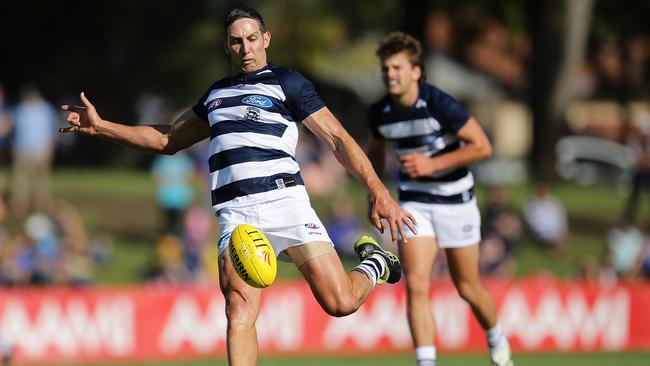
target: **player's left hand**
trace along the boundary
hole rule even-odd
[[[391,197],[389,192],[386,190],[379,193],[369,195],[369,202],[368,212],[370,220],[377,229],[384,234],[386,222],[385,224],[382,219],[386,221],[391,234],[392,241],[396,243],[398,239],[398,232],[404,242],[407,243],[407,237],[404,229],[406,225],[413,233],[417,234],[416,226],[416,220],[409,212],[405,210]]]
[[[414,152],[400,157],[400,161],[402,168],[402,170],[412,178],[430,175],[436,171],[433,165],[432,158],[420,152]]]

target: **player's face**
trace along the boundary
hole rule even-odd
[[[253,72],[267,65],[266,53],[266,49],[269,45],[271,36],[269,32],[262,33],[260,29],[259,24],[255,19],[247,18],[241,18],[232,23],[228,28],[228,33],[226,43],[226,51],[230,57],[232,70],[235,74]]]
[[[406,52],[401,52],[390,56],[382,60],[382,73],[384,82],[388,93],[393,96],[401,96],[418,87],[417,83],[421,76],[421,67],[412,65]]]

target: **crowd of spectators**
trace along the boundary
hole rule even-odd
[[[53,137],[60,117],[34,84],[25,84],[15,105],[8,107],[0,84],[0,165],[11,165],[10,178],[0,181],[0,280],[4,284],[58,283],[91,283],[94,264],[103,260],[105,251],[97,249],[84,230],[83,220],[72,205],[59,201],[52,195],[49,180],[56,141]],[[505,100],[526,106],[530,84],[529,68],[533,46],[525,28],[514,29],[501,18],[459,7],[454,10],[435,10],[426,16],[423,34],[427,53],[425,65],[428,80],[463,102],[483,125],[495,146],[495,159],[518,159],[525,164],[530,143],[520,126],[532,123],[521,108],[503,108]],[[155,258],[143,276],[148,280],[174,283],[216,278],[214,245],[217,221],[212,216],[207,200],[201,197],[206,188],[195,186],[207,183],[205,163],[207,148],[200,144],[190,152],[161,157],[143,156],[137,167],[148,167],[157,185],[156,197],[160,213],[155,243]],[[552,185],[537,183],[519,210],[511,203],[503,183],[476,173],[479,183],[488,184],[483,214],[480,272],[487,276],[513,276],[518,272],[517,253],[523,242],[532,241],[552,255],[562,253],[571,243],[568,215],[562,201],[552,195]],[[638,119],[630,112],[620,114],[604,127],[602,123],[584,123],[579,131],[574,129],[564,132],[590,134],[626,144],[636,154],[637,162],[620,219],[607,233],[602,258],[586,257],[577,270],[584,278],[638,278],[650,276],[650,242],[637,217],[643,192],[650,186],[650,142],[650,112]],[[572,100],[621,102],[647,99],[650,95],[650,35],[636,35],[626,39],[611,37],[591,37],[584,61],[572,75]],[[309,133],[301,133],[296,156],[307,187],[313,197],[332,197],[328,211],[320,213],[337,248],[342,255],[354,255],[348,250],[355,237],[369,230],[360,212],[340,191],[346,173],[326,147]],[[167,100],[148,90],[134,105],[137,123],[167,120],[171,109]],[[440,253],[433,276],[445,274],[444,253]],[[20,219],[13,232],[6,226],[9,215]],[[506,179],[508,165],[495,176]],[[397,164],[392,155],[387,157],[387,164]],[[516,137],[503,139],[504,134]]]
[[[104,248],[99,246],[99,242],[89,240],[80,214],[75,208],[66,202],[59,200],[52,205],[56,208],[46,212],[33,212],[27,215],[13,236],[6,224],[8,217],[8,206],[4,200],[0,200],[0,286],[50,285],[49,284],[85,285],[93,282],[95,263],[105,260]]]
[[[61,121],[55,107],[44,98],[36,84],[28,83],[20,88],[20,97],[17,103],[11,106],[6,101],[2,86],[0,86],[0,165],[11,168],[4,171],[11,179],[4,178],[0,183],[0,286],[13,286],[57,284],[82,285],[92,283],[95,263],[104,259],[96,244],[87,234],[83,218],[73,205],[52,195],[50,180],[52,163],[56,144],[56,129]]]

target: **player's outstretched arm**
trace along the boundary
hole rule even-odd
[[[172,125],[162,125],[130,126],[102,119],[93,105],[82,92],[80,96],[83,106],[61,105],[62,110],[69,112],[67,119],[70,127],[58,129],[60,133],[76,132],[92,136],[97,136],[115,142],[130,146],[140,150],[160,154],[172,154],[210,136],[210,132],[208,124],[197,117],[191,109],[187,111],[177,118]]]
[[[379,179],[370,162],[362,150],[327,107],[323,107],[306,118],[303,122],[310,130],[330,147],[339,162],[357,179],[367,187],[369,195],[369,216],[374,226],[383,233],[384,229],[382,219],[387,220],[392,239],[396,243],[398,232],[406,242],[406,236],[404,232],[404,225],[408,226],[415,233],[415,220],[412,215],[400,207],[398,203],[393,200],[388,190]]]

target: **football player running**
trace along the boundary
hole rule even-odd
[[[311,206],[295,158],[299,122],[303,123],[331,149],[340,163],[368,189],[370,207],[369,214],[374,226],[381,231],[388,227],[395,242],[408,226],[413,232],[415,220],[392,199],[386,187],[382,184],[364,153],[321,100],[311,83],[298,73],[268,62],[266,52],[271,40],[271,33],[267,31],[262,17],[256,10],[246,7],[237,7],[229,11],[224,21],[226,51],[230,59],[232,75],[212,84],[193,108],[189,109],[170,125],[130,126],[102,119],[87,97],[81,92],[82,106],[63,105],[62,109],[70,112],[67,117],[70,126],[60,131],[97,136],[142,150],[160,154],[172,154],[210,137],[211,197],[214,211],[220,222],[219,259],[220,287],[226,301],[228,362],[232,365],[255,365],[258,356],[255,324],[260,310],[261,289],[249,286],[238,276],[226,251],[230,233],[239,224],[249,224],[263,230],[280,258],[290,259],[300,270],[322,308],[331,316],[344,316],[355,312],[367,298],[376,284],[397,282],[402,274],[398,256],[384,250],[372,237],[362,237],[353,245],[362,262],[350,272],[345,271],[328,235]]]
[[[400,32],[389,35],[380,42],[377,53],[380,59],[387,95],[370,107],[369,120],[371,135],[368,154],[380,176],[383,172],[385,142],[390,141],[401,164],[398,186],[400,204],[415,216],[418,223],[418,233],[409,232],[398,245],[406,280],[408,318],[418,366],[432,366],[436,363],[435,326],[429,295],[431,284],[431,274],[438,246],[445,250],[453,283],[461,296],[470,306],[475,316],[485,331],[493,365],[500,366],[512,365],[509,343],[497,320],[497,314],[493,299],[480,282],[478,268],[480,232],[480,215],[474,196],[474,180],[466,165],[491,156],[491,145],[476,119],[468,114],[458,102],[435,86],[425,83],[421,58],[422,50],[419,40]]]

